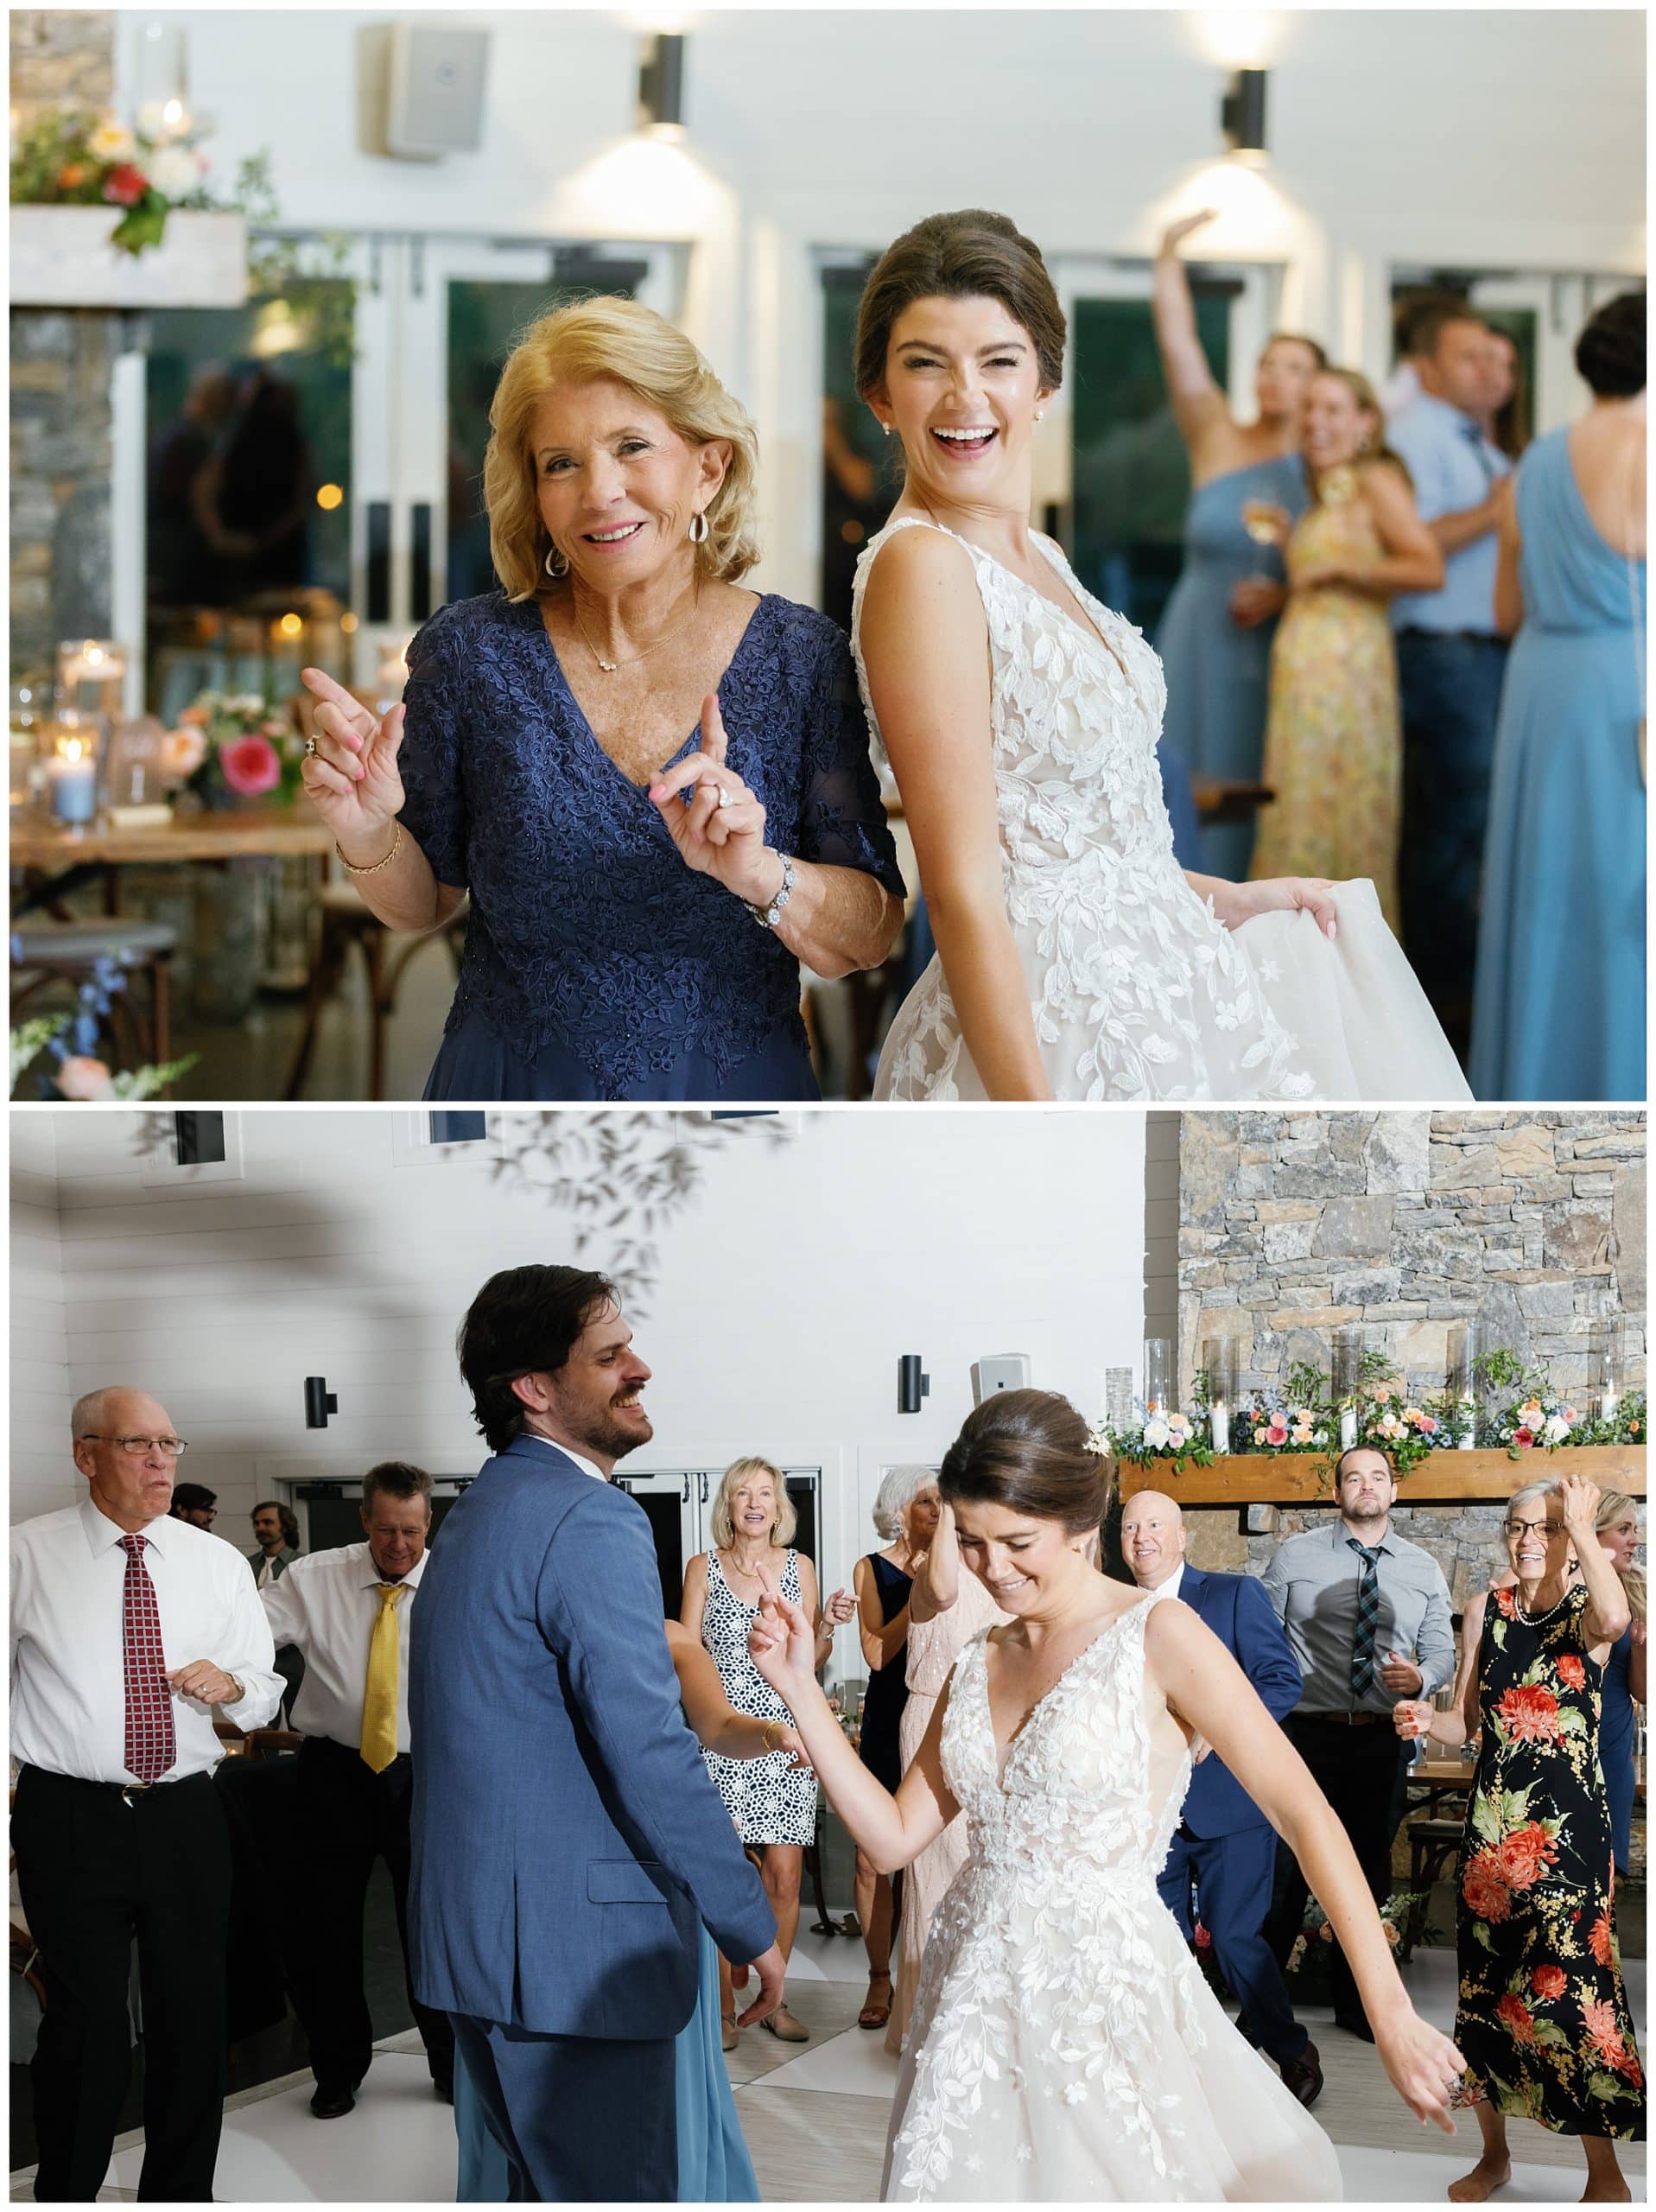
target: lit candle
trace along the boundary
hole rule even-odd
[[[53,815],[67,824],[91,822],[95,813],[96,763],[86,743],[78,737],[61,741],[56,755],[47,764]]]
[[[1230,1448],[1229,1408],[1223,1400],[1216,1400],[1210,1405],[1211,1439],[1213,1450],[1219,1455],[1228,1455]]]
[[[1358,1414],[1355,1406],[1348,1405],[1342,1408],[1340,1413],[1339,1431],[1342,1452],[1355,1448],[1358,1438]]]

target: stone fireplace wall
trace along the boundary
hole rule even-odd
[[[1646,1316],[1645,1116],[1603,1110],[1431,1112],[1184,1112],[1179,1130],[1179,1380],[1189,1389],[1204,1339],[1221,1333],[1237,1339],[1244,1387],[1269,1387],[1300,1360],[1328,1365],[1330,1330],[1360,1322],[1369,1346],[1391,1353],[1417,1389],[1441,1389],[1450,1323],[1481,1313],[1520,1356],[1545,1367],[1558,1387],[1577,1389],[1587,1380],[1589,1332],[1607,1313],[1621,1316],[1636,1384],[1643,1385]],[[1492,1505],[1404,1509],[1399,1523],[1439,1558],[1456,1602],[1484,1584],[1501,1509]],[[1191,1553],[1202,1565],[1262,1567],[1279,1538],[1308,1522],[1302,1511],[1255,1507],[1244,1533],[1235,1510],[1191,1513]]]

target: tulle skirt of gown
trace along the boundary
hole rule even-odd
[[[1336,939],[1329,939],[1305,911],[1258,914],[1231,935],[1247,960],[1259,997],[1292,1041],[1291,1090],[1266,1057],[1250,1059],[1259,1036],[1257,1022],[1244,1013],[1229,1023],[1196,992],[1189,1007],[1200,1033],[1195,1058],[1169,1056],[1164,1084],[1158,1064],[1134,1054],[1111,1067],[1107,1040],[1085,1022],[1037,1017],[1043,1060],[1055,1099],[1237,1100],[1283,1097],[1318,1103],[1471,1099],[1466,1078],[1400,946],[1385,922],[1373,882],[1360,879],[1334,886],[1338,917]],[[874,1092],[878,1099],[984,1100],[987,1096],[961,1036],[938,957],[935,958],[897,1016],[882,1052]],[[1013,925],[1034,1007],[1041,1008],[1053,956],[1038,927]]]
[[[1061,2020],[1044,2016],[1041,1988],[1028,1986],[992,2014],[997,2030],[1011,2023],[970,2121],[970,2149],[955,2148],[934,2181],[894,2187],[891,2145],[882,2190],[884,2201],[962,2202],[1330,2202],[1342,2196],[1338,2162],[1329,2137],[1239,2032],[1196,1968],[1173,1919],[1152,1891],[1124,1905],[1108,1944],[1136,1938],[1096,1999],[1110,2029],[1107,2063],[1055,2092],[1044,2054],[1064,2041]],[[970,1866],[952,1887],[934,1922],[893,2107],[893,2145],[915,2087],[917,2056],[937,2021],[943,2035],[983,2040],[985,2018],[970,1993],[975,1976],[965,1956],[991,1915],[1008,1962],[1035,1954],[1037,1940],[1009,1912],[1005,1886]]]

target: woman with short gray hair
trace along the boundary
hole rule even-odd
[[[907,1697],[906,1648],[913,1565],[932,1539],[939,1516],[935,1470],[926,1465],[900,1465],[885,1471],[871,1516],[878,1534],[886,1540],[885,1548],[859,1559],[853,1574],[862,1654],[870,1669],[859,1745],[862,1764],[893,1793],[901,1777],[900,1723]],[[891,1961],[894,1901],[892,1883],[858,1849],[854,1893],[871,1970],[867,1999],[859,2016],[859,2026],[870,2031],[885,2027],[893,2005]]]
[[[1583,2142],[1589,2199],[1626,2198],[1614,2141],[1643,2139],[1643,2078],[1612,1928],[1612,1821],[1599,1761],[1600,1693],[1606,1659],[1631,1617],[1621,1582],[1596,1529],[1601,1493],[1587,1478],[1569,1475],[1524,1484],[1508,1498],[1504,1533],[1515,1585],[1494,1589],[1487,1601],[1477,1664],[1460,1710],[1440,1713],[1424,1700],[1401,1700],[1393,1710],[1399,1734],[1451,1744],[1481,1738],[1457,1872],[1459,2002],[1453,2035],[1466,2067],[1454,2101],[1474,2107],[1484,2145],[1477,2166],[1450,2188],[1454,2200],[1481,2202],[1511,2179],[1506,2115],[1513,2112]]]

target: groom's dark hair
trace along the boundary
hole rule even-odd
[[[500,1452],[525,1429],[525,1408],[511,1389],[512,1382],[527,1374],[560,1370],[585,1327],[605,1306],[619,1305],[614,1285],[600,1273],[555,1265],[530,1265],[496,1273],[476,1295],[457,1335],[457,1351],[462,1376],[473,1395],[476,1422],[492,1451]]]

